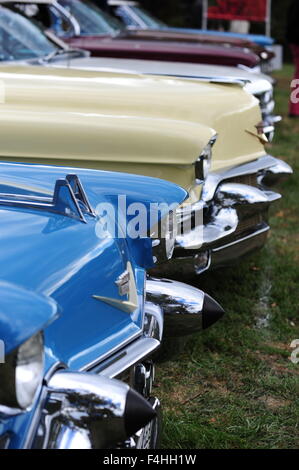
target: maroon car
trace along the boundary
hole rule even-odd
[[[221,36],[216,36],[201,34],[200,33],[196,34],[173,32],[165,30],[151,29],[146,30],[144,29],[136,29],[134,30],[126,30],[126,39],[141,40],[153,40],[173,42],[180,42],[214,46],[222,46],[243,49],[248,49],[259,57],[261,61],[268,62],[275,57],[274,53],[248,40]]]
[[[126,31],[119,22],[100,10],[92,4],[85,1],[75,0],[23,0],[19,3],[11,0],[1,0],[0,3],[18,10],[30,18],[42,24],[44,28],[50,30],[60,37],[73,48],[79,48],[90,51],[93,56],[153,60],[187,62],[212,64],[232,66],[242,65],[252,68],[260,63],[259,57],[248,49],[229,47],[205,45],[195,42],[147,40],[131,37],[134,33]]]

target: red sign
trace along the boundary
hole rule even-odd
[[[265,22],[267,19],[267,0],[217,0],[217,6],[210,6],[208,10],[208,18],[211,19],[234,20],[244,20],[252,22]]]

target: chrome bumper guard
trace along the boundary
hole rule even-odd
[[[245,255],[263,246],[267,238],[267,234],[270,229],[268,222],[268,214],[271,204],[280,199],[281,195],[271,190],[271,188],[293,173],[291,167],[284,162],[271,156],[268,155],[250,163],[228,169],[221,173],[211,173],[207,179],[204,186],[201,201],[193,206],[192,211],[187,211],[188,216],[192,218],[189,228],[176,240],[176,246],[173,259],[168,266],[164,265],[152,271],[154,275],[160,275],[163,271],[169,274],[178,274],[183,272],[200,274],[210,268],[226,265]],[[198,211],[202,212],[201,218],[202,223],[198,225],[193,221],[200,220],[196,215]],[[182,208],[179,213],[180,220],[183,221],[186,214]]]
[[[196,288],[174,281],[149,278],[146,282],[146,297],[143,335],[87,372],[72,372],[62,369],[54,373],[47,381],[42,393],[41,408],[36,417],[37,423],[28,448],[67,449],[139,448],[152,444],[148,440],[157,440],[159,432],[159,401],[151,396],[154,377],[154,367],[149,358],[160,346],[163,336],[177,337],[191,334],[209,327],[221,318],[224,312],[217,302]]]

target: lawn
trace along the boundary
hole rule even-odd
[[[297,178],[299,174],[299,121],[288,119],[288,104],[292,66],[287,66],[276,75],[278,82],[276,95],[277,101],[277,112],[283,115],[284,121],[279,125],[274,144],[270,146],[269,153],[290,163],[294,169],[294,176],[284,183],[280,189],[284,197],[275,207],[271,215],[272,232],[267,245],[261,252],[232,268],[215,272],[190,281],[216,298],[225,308],[227,317],[202,335],[190,338],[177,360],[159,366],[157,372],[157,394],[162,400],[164,412],[164,430],[162,447],[176,449],[293,449],[299,446],[299,366],[290,361],[292,340],[299,339],[299,213],[298,209],[299,189]]]

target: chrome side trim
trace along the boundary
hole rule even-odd
[[[239,244],[252,239],[252,238],[257,237],[265,233],[269,232],[270,228],[269,225],[268,227],[264,227],[264,228],[257,231],[243,238],[217,248],[212,249],[212,253],[217,253],[232,247],[235,246],[239,245]]]
[[[129,344],[130,344],[137,339],[141,337],[142,337],[142,332],[140,329],[140,331],[136,333],[118,345],[114,348],[113,348],[108,352],[107,353],[100,356],[98,358],[79,369],[80,372],[89,371],[90,371],[97,367],[97,366],[108,358],[120,351],[124,348]]]
[[[225,84],[238,85],[242,87],[246,86],[248,83],[252,83],[248,79],[242,78],[214,76],[186,75],[182,74],[168,73],[159,74],[159,72],[155,73],[151,72],[146,74],[151,75],[158,75],[168,77],[172,77],[182,79],[191,80],[195,80],[207,83],[216,84]]]
[[[270,228],[266,223],[265,226],[259,230],[255,231],[249,235],[217,249],[214,249],[211,253],[211,269],[229,265],[231,265],[242,257],[246,256],[255,251],[262,248],[265,244],[267,240],[267,236]]]
[[[161,343],[157,339],[151,338],[141,338],[126,348],[121,354],[117,355],[113,358],[111,358],[107,365],[104,364],[94,370],[95,373],[99,374],[104,377],[110,378],[114,378],[116,377],[150,355],[154,352],[159,348]]]

